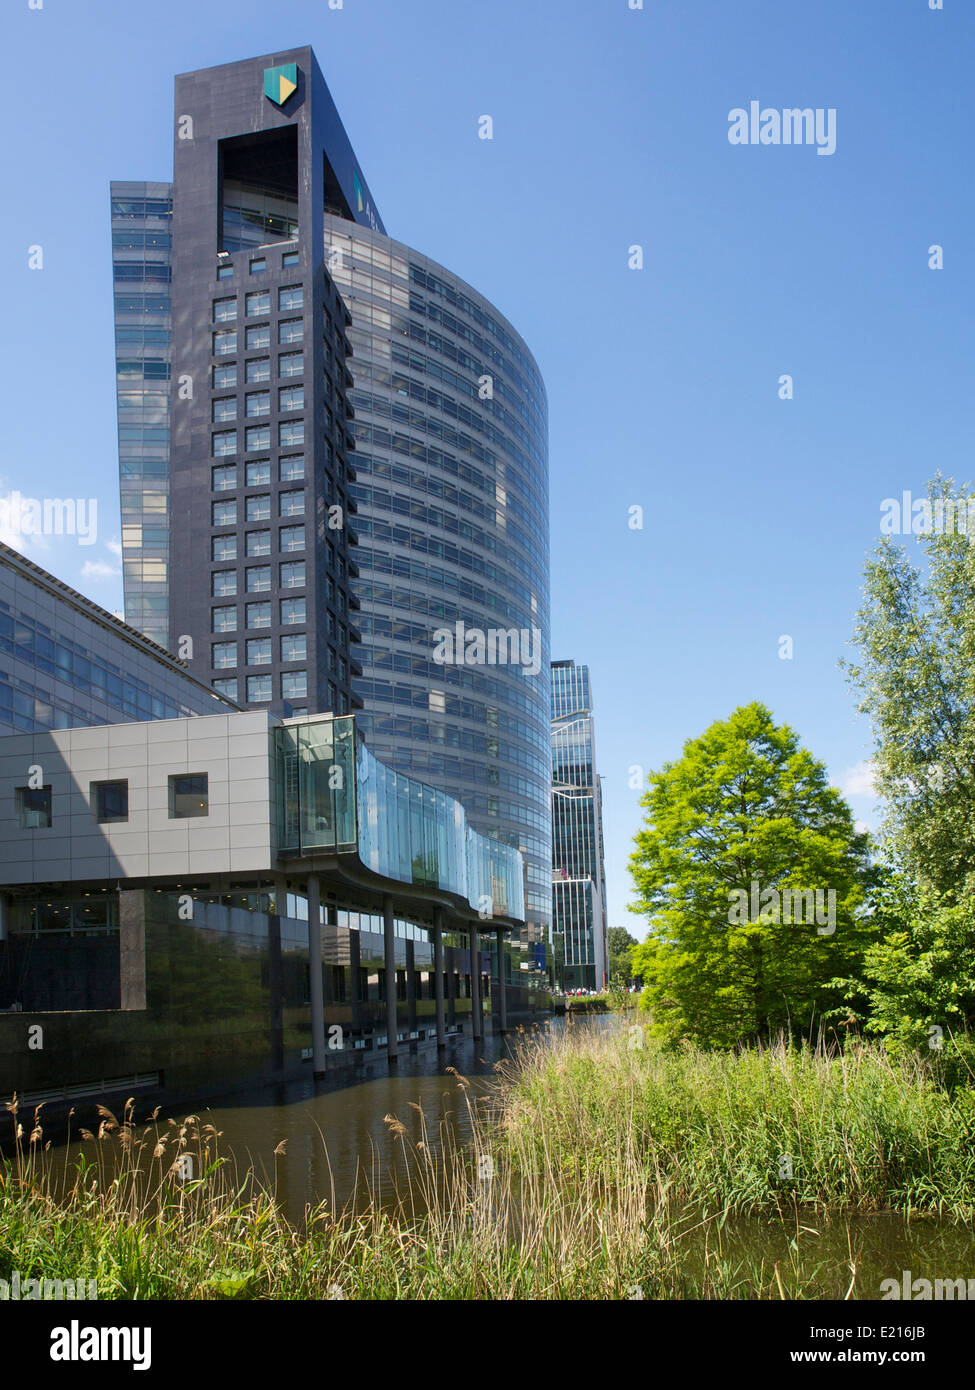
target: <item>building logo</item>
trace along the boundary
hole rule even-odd
[[[278,106],[283,106],[298,88],[298,73],[297,64],[291,63],[265,70],[264,75],[264,94]]]

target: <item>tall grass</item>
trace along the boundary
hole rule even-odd
[[[523,1039],[484,1109],[456,1071],[447,1083],[463,1089],[474,1138],[464,1149],[445,1125],[432,1134],[420,1106],[412,1134],[400,1118],[387,1115],[390,1136],[402,1148],[405,1176],[395,1202],[382,1206],[375,1194],[338,1209],[334,1197],[307,1211],[299,1229],[285,1220],[276,1197],[277,1174],[241,1173],[218,1153],[220,1134],[197,1118],[137,1126],[130,1102],[120,1121],[106,1109],[75,1160],[51,1150],[39,1111],[20,1132],[13,1156],[0,1170],[0,1278],[96,1278],[100,1298],[539,1299],[858,1297],[863,1283],[856,1225],[804,1216],[801,1203],[970,1216],[973,1192],[972,1113],[964,1097],[940,1092],[924,1069],[890,1062],[871,1050],[834,1057],[779,1048],[736,1056],[663,1053],[626,1028],[600,1036],[574,1024],[556,1045]],[[759,1240],[736,1233],[733,1212],[767,1211]],[[793,1156],[795,1177],[790,1185],[777,1177],[783,1153]]]

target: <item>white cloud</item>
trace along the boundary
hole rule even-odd
[[[876,796],[873,764],[868,760],[864,760],[849,769],[843,774],[841,783],[843,792],[846,796],[855,797],[867,796],[871,797]]]
[[[106,542],[106,547],[111,553],[115,555],[120,562],[122,558],[122,548],[121,543],[118,539],[114,539]]]
[[[120,571],[118,566],[99,560],[84,561],[81,572],[82,578],[99,580],[119,577]]]

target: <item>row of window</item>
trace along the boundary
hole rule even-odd
[[[247,676],[244,684],[246,704],[269,704],[274,697],[273,692],[274,677],[270,674],[256,676]],[[307,699],[307,673],[303,671],[282,673],[280,678],[281,688],[281,698],[290,702],[299,699]],[[235,676],[234,678],[217,678],[212,681],[212,689],[236,702],[240,684]],[[330,706],[335,709],[334,698]],[[303,712],[296,709],[295,713]]]
[[[307,660],[307,637],[303,634],[281,636],[280,641],[280,660],[285,663],[295,663]],[[272,639],[268,637],[248,639],[245,644],[246,666],[270,665],[272,661]],[[212,643],[212,670],[223,670],[236,668],[238,664],[238,643],[235,641]]]
[[[265,273],[267,269],[267,257],[262,255],[251,258],[249,262],[249,271],[252,275]],[[217,267],[217,281],[224,281],[232,279],[234,274],[233,263],[228,260]],[[281,262],[282,268],[298,266],[300,259],[298,251],[289,251],[282,254]]]
[[[279,459],[278,472],[278,480],[283,483],[303,480],[305,476],[305,465],[304,454],[283,456]],[[271,463],[269,459],[247,461],[245,471],[245,487],[251,487],[269,485],[271,478]],[[230,491],[237,489],[237,468],[235,464],[214,466],[212,470],[212,488],[213,492]]]
[[[294,562],[285,562],[279,565],[279,588],[284,589],[305,588],[305,560]],[[271,579],[272,567],[267,565],[249,567],[245,569],[245,592],[252,593],[271,591],[272,586]],[[237,571],[232,570],[213,572],[211,592],[213,597],[234,597],[237,593]]]
[[[278,376],[284,379],[304,375],[304,349],[296,351],[278,354]],[[213,390],[219,390],[234,388],[238,385],[238,368],[236,363],[218,363],[213,366],[212,373]],[[250,358],[245,364],[245,380],[247,384],[253,384],[271,381],[271,361],[269,357]]]
[[[271,295],[269,290],[251,291],[245,295],[245,317],[262,317],[270,314]],[[278,310],[284,312],[294,312],[304,309],[304,294],[303,287],[299,285],[278,288]],[[235,322],[238,315],[238,302],[236,296],[216,299],[213,304],[213,323]]]
[[[282,491],[278,495],[278,515],[283,518],[305,515],[305,493],[303,489]],[[213,501],[211,505],[211,524],[216,527],[236,525],[238,515],[238,504],[236,499]],[[271,516],[271,494],[260,494],[245,498],[245,519],[249,522],[270,520]]]
[[[238,350],[238,333],[236,329],[222,329],[213,332],[213,356],[234,355]],[[304,334],[303,318],[280,320],[278,326],[278,345],[287,345],[302,342]],[[245,332],[245,346],[247,351],[265,349],[271,346],[271,325],[264,324],[247,328]]]
[[[304,625],[307,620],[307,602],[306,597],[279,599],[280,625],[285,626]],[[245,604],[245,626],[249,629],[272,627],[272,603],[268,600]],[[236,631],[238,611],[236,605],[213,607],[210,631],[217,633]],[[329,614],[330,619],[334,622],[334,615]],[[298,658],[281,658],[285,660],[294,660]]]
[[[304,446],[305,440],[305,429],[303,420],[296,421],[280,421],[278,425],[278,448],[292,448]],[[212,437],[212,457],[234,456],[238,450],[238,430],[216,431]],[[247,427],[245,431],[245,452],[255,452],[269,449],[271,445],[271,430],[269,425]]]
[[[255,418],[271,414],[271,391],[257,391],[248,393],[245,397],[245,418]],[[282,413],[304,409],[305,399],[303,385],[288,387],[281,387],[278,391],[278,409]],[[211,417],[212,422],[218,424],[237,420],[238,401],[235,396],[216,398],[212,403]]]
[[[305,550],[305,525],[278,528],[278,553],[291,553]],[[270,529],[245,533],[245,557],[252,558],[272,554],[272,537]],[[212,560],[216,562],[225,562],[238,559],[237,535],[227,535],[212,538]]]
[[[208,773],[169,775],[168,782],[168,813],[170,820],[208,816]],[[125,822],[129,819],[129,791],[127,778],[110,781],[91,782],[89,788],[89,803],[93,817],[99,824]],[[52,787],[47,785],[39,788],[17,787],[15,791],[19,823],[22,829],[50,829],[53,824],[53,800]]]

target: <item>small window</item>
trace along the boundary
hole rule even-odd
[[[305,671],[298,672],[286,672],[282,674],[282,698],[287,700],[302,699],[307,698],[307,675]]]
[[[213,607],[212,614],[211,632],[216,633],[223,633],[235,631],[237,626],[237,611],[236,606]]]
[[[237,576],[235,571],[219,571],[213,573],[212,578],[211,592],[213,597],[228,597],[237,595]]]
[[[280,354],[278,359],[279,367],[279,378],[287,378],[303,375],[304,369],[304,351]]]
[[[233,268],[232,264],[222,264],[218,266],[216,277],[218,281],[224,281],[233,279]]]
[[[228,397],[213,401],[212,406],[212,423],[219,424],[235,421],[237,413],[237,403],[235,397]]]
[[[304,410],[304,390],[302,386],[279,388],[279,411],[284,412]]]
[[[212,525],[216,527],[236,525],[237,517],[237,506],[236,499],[212,502]]]
[[[281,636],[281,660],[285,663],[295,663],[307,661],[307,638],[305,634]]]
[[[262,486],[270,483],[270,461],[265,459],[248,462],[246,466],[246,485],[249,487]]]
[[[222,465],[213,467],[212,474],[212,491],[233,491],[236,487],[237,472],[235,465]]]
[[[270,327],[266,325],[250,327],[246,329],[246,346],[248,351],[266,349],[270,347]]]
[[[213,334],[213,352],[215,356],[234,354],[237,350],[237,330],[219,330]]]
[[[271,590],[271,569],[269,565],[249,567],[245,573],[246,593],[265,592]]]
[[[212,643],[212,655],[211,666],[213,670],[232,669],[237,666],[237,642],[232,642]]]
[[[100,824],[123,822],[128,822],[128,780],[94,782],[90,784],[90,804],[96,821]]]
[[[246,604],[246,625],[248,629],[271,627],[271,605],[270,601]]]
[[[278,292],[278,307],[281,312],[291,312],[303,309],[304,305],[303,287],[299,286],[281,287]]]
[[[278,327],[278,344],[283,345],[302,342],[304,333],[303,320],[299,318],[280,321]]]
[[[271,534],[269,530],[247,532],[246,539],[246,553],[248,557],[255,557],[270,554],[271,550]]]
[[[271,638],[248,639],[246,646],[247,666],[271,664],[272,659]]]
[[[305,441],[303,420],[297,421],[280,421],[278,428],[278,443],[280,448],[289,448],[302,446]]]
[[[169,818],[183,818],[204,817],[208,816],[208,774],[171,775],[168,780],[169,794]]]
[[[282,267],[285,268],[298,265],[300,257],[298,251],[283,252],[282,259]]]
[[[237,430],[214,432],[212,443],[212,457],[224,457],[236,453],[237,447]]]
[[[281,458],[279,464],[279,481],[288,482],[302,480],[305,476],[304,455],[292,455]]]
[[[246,297],[246,315],[250,317],[267,315],[270,311],[270,291],[256,291],[249,293]]]
[[[249,426],[246,431],[246,452],[270,449],[270,426]]]
[[[237,303],[236,296],[215,301],[213,307],[213,323],[219,323],[235,322],[237,318]]]
[[[305,561],[281,563],[280,568],[280,585],[281,589],[300,588],[305,587]]]
[[[300,625],[306,623],[306,598],[284,599],[280,601],[281,625]]]
[[[279,494],[279,515],[283,517],[304,516],[305,508],[305,494],[303,490],[294,490],[284,491]]]
[[[212,687],[214,691],[236,702],[237,696],[238,683],[236,678],[217,678],[212,681]]]
[[[248,393],[246,399],[246,416],[250,418],[265,416],[270,414],[270,395],[268,391]]]
[[[220,364],[213,366],[213,390],[220,390],[237,387],[237,364]]]
[[[15,791],[20,827],[27,829],[48,828],[52,827],[52,787],[48,785],[39,788],[17,787]]]
[[[286,553],[305,550],[305,529],[304,525],[280,527],[279,540],[279,552]]]
[[[266,494],[246,498],[246,516],[248,522],[257,522],[271,519],[271,502],[270,495]]]
[[[235,535],[215,537],[212,540],[212,559],[218,563],[237,559],[237,539]]]
[[[263,675],[261,676],[251,676],[247,678],[247,699],[249,703],[268,703],[272,698],[272,675]]]
[[[246,364],[246,380],[248,384],[255,384],[269,381],[271,376],[270,363],[270,357],[250,359]]]
[[[250,260],[250,274],[257,274],[265,273],[267,269],[267,262],[265,257],[257,257]]]

